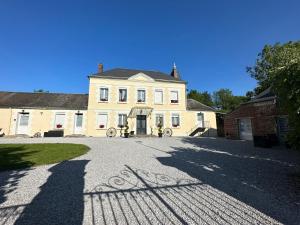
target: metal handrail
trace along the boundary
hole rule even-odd
[[[188,135],[198,128],[210,128],[210,121],[204,121],[204,126],[199,126],[201,125],[197,124],[188,131],[187,134]]]

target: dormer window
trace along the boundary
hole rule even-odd
[[[178,97],[178,91],[171,91],[170,94],[171,103],[178,103],[179,102]]]
[[[120,88],[119,91],[119,102],[127,102],[127,89],[123,88]]]
[[[103,102],[107,102],[108,100],[108,88],[100,88],[100,101]]]
[[[138,90],[137,93],[137,102],[140,103],[145,103],[146,97],[146,91],[144,90]]]

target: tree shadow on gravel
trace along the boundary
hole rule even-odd
[[[299,186],[294,184],[292,178],[294,174],[299,172],[300,153],[286,150],[254,148],[251,142],[232,141],[223,139],[197,138],[183,138],[182,140],[186,145],[186,147],[173,147],[174,151],[169,152],[170,156],[157,158],[162,164],[176,168],[230,196],[244,203],[285,224],[299,224],[300,218],[300,197]]]
[[[72,160],[60,163],[48,169],[52,173],[45,184],[40,187],[40,191],[37,195],[25,208],[15,223],[15,225],[19,225],[32,224],[36,225],[53,224],[68,224],[77,225],[82,224],[84,208],[83,195],[85,167],[89,160]]]
[[[7,199],[7,195],[12,192],[16,190],[18,184],[21,178],[25,176],[30,169],[28,167],[32,166],[32,163],[23,159],[23,157],[30,155],[34,153],[33,151],[29,152],[24,152],[24,146],[11,146],[11,147],[6,145],[2,146],[0,144],[0,204],[4,204]],[[19,169],[21,168],[27,168],[25,169]]]

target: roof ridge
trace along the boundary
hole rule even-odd
[[[118,68],[109,69],[105,71],[104,71],[101,73],[95,72],[97,73],[93,73],[93,75],[99,74],[103,74],[107,72],[118,70],[122,70],[133,71],[139,71],[150,72],[154,72],[163,74],[168,76],[170,75],[166,73],[158,70],[141,69],[134,69],[126,68],[116,67]]]
[[[0,93],[8,93],[23,94],[53,94],[68,95],[88,95],[88,93],[69,93],[53,92],[32,92],[16,91],[0,91]]]

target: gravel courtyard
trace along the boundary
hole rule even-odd
[[[0,224],[31,224],[35,225],[44,224],[66,224],[70,225],[91,224],[194,224],[300,224],[300,156],[299,152],[277,148],[268,149],[254,148],[250,142],[208,138],[177,138],[132,138],[128,139],[116,138],[58,138],[36,139],[0,139],[0,143],[58,143],[62,142],[71,143],[80,143],[88,145],[91,149],[87,154],[72,160],[56,164],[26,169],[0,172]]]

